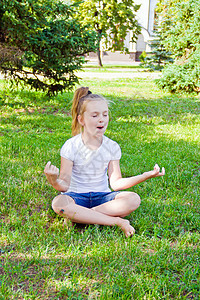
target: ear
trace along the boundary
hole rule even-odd
[[[84,120],[83,116],[79,115],[78,116],[77,118],[79,123],[81,126],[84,126]]]

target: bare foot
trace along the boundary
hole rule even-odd
[[[121,219],[121,221],[118,226],[120,227],[125,234],[126,237],[130,237],[135,233],[135,229],[131,226],[129,221],[125,219]]]

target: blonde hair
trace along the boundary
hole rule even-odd
[[[83,116],[83,115],[86,110],[87,103],[90,101],[99,100],[103,100],[107,102],[108,103],[106,99],[103,97],[99,95],[95,94],[93,94],[90,92],[88,87],[80,87],[75,91],[73,99],[71,112],[72,116],[72,135],[76,135],[80,133],[82,129],[82,127],[78,120],[78,115]]]

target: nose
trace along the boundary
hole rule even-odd
[[[99,116],[99,122],[103,122],[103,115],[101,113]]]

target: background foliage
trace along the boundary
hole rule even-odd
[[[0,70],[4,72],[7,76],[11,76],[15,82],[19,83],[23,82],[36,89],[40,89],[48,92],[48,94],[53,94],[63,90],[72,88],[78,81],[75,71],[80,69],[84,61],[84,54],[96,50],[96,37],[95,33],[88,29],[74,18],[74,7],[58,1],[42,0],[24,0],[20,1],[16,0],[2,0],[0,4]]]
[[[164,46],[172,53],[175,61],[173,65],[166,66],[163,73],[163,77],[159,82],[160,87],[168,88],[170,91],[175,92],[185,91],[190,92],[200,92],[200,35],[199,37],[200,27],[199,2],[198,0],[184,0],[180,1],[174,0],[169,1],[160,1],[158,8],[161,16],[161,29]]]
[[[137,37],[140,32],[140,27],[137,22],[135,13],[139,9],[140,5],[136,5],[133,0],[118,1],[108,0],[102,0],[98,1],[94,0],[85,0],[81,4],[79,0],[73,0],[72,3],[80,3],[78,11],[78,17],[81,23],[85,25],[89,25],[92,29],[96,31],[98,38],[98,47],[97,52],[99,61],[99,65],[102,66],[102,63],[100,55],[100,42],[102,39],[107,51],[111,50],[115,51],[118,50],[125,51],[129,51],[124,46],[124,40],[129,30],[133,33],[132,41],[136,41]]]
[[[144,55],[143,52],[140,57],[139,57],[142,62],[140,65],[144,67],[148,68],[149,71],[162,70],[166,64],[173,61],[171,52],[167,51],[163,43],[162,33],[160,32],[159,27],[155,30],[153,39],[149,45],[151,49],[151,53],[147,55],[148,54]]]

